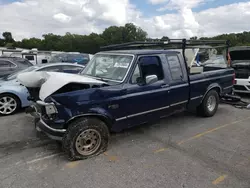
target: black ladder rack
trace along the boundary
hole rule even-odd
[[[228,49],[229,47],[230,42],[227,40],[197,40],[177,39],[168,39],[170,40],[162,41],[151,41],[153,42],[145,41],[137,41],[119,44],[104,46],[100,48],[102,51],[117,50],[142,49],[184,49],[182,50],[189,48],[201,48],[205,49],[218,48],[222,48],[224,47]]]

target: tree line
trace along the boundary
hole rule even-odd
[[[19,41],[15,41],[12,36],[12,32],[3,32],[2,35],[3,38],[0,38],[0,46],[4,46],[9,48],[13,48],[17,47],[29,49],[33,48],[37,48],[40,50],[50,50],[72,52],[74,51],[94,54],[99,51],[101,46],[113,44],[118,44],[127,42],[138,41],[153,41],[166,40],[169,38],[167,36],[163,36],[163,37],[159,39],[155,39],[149,38],[147,32],[131,23],[128,23],[123,26],[111,26],[105,29],[101,34],[93,33],[86,35],[73,34],[68,32],[63,36],[50,33],[42,35],[42,39],[38,38],[26,38]],[[244,32],[242,33],[238,33],[224,34],[213,37],[204,37],[199,39],[230,40],[232,46],[241,45],[250,45],[250,32]],[[197,39],[199,38],[195,36],[190,39]]]

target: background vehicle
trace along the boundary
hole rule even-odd
[[[6,76],[13,73],[27,68],[33,66],[33,64],[31,63],[26,59],[15,57],[0,57],[0,77]]]
[[[234,86],[234,91],[238,93],[250,93],[250,47],[240,46],[236,47],[229,48],[229,52],[231,60],[232,67],[234,68],[236,76],[236,82]]]
[[[89,61],[90,60],[90,56],[89,54],[79,53],[63,53],[55,55],[50,59],[49,63],[68,62],[66,63],[77,63],[82,65],[86,65]]]
[[[183,57],[187,55],[180,52],[185,52],[186,47],[201,45],[207,41],[170,40],[166,42],[137,42],[106,47],[106,51],[97,53],[82,72],[83,76],[77,75],[68,75],[57,73],[49,73],[43,77],[44,83],[36,83],[30,84],[26,78],[27,74],[19,75],[18,79],[30,90],[32,87],[37,88],[41,87],[38,101],[33,109],[41,119],[36,125],[37,129],[44,132],[53,139],[62,140],[64,150],[68,155],[70,160],[83,159],[97,155],[106,150],[108,146],[110,131],[118,132],[124,129],[153,121],[187,109],[196,109],[198,114],[207,117],[213,116],[217,110],[220,96],[226,93],[231,93],[234,81],[234,70],[231,68],[220,68],[192,67],[192,60],[187,63]],[[183,46],[181,50],[174,49],[164,50],[158,48],[167,48],[171,45],[178,46]],[[219,45],[223,45],[227,48],[226,41],[208,41]],[[192,58],[189,50],[189,59],[195,59],[199,50],[195,50]],[[50,83],[56,83],[53,88],[49,88]],[[151,49],[137,50],[143,48],[155,48]],[[106,61],[105,65],[102,61]]]
[[[0,115],[10,115],[14,113],[21,108],[29,106],[31,103],[27,98],[29,97],[29,93],[27,89],[21,84],[20,84],[16,78],[18,74],[26,72],[36,72],[40,71],[53,72],[61,72],[77,74],[83,70],[84,66],[76,64],[64,63],[58,63],[54,64],[42,64],[29,67],[25,69],[1,78],[0,81]],[[32,76],[30,79],[33,80]]]

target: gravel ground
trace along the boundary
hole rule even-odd
[[[212,187],[239,188],[250,188],[250,111],[238,109],[227,105],[220,105],[218,112],[213,118],[201,118],[189,113],[182,113],[168,118],[153,125],[146,125],[125,131],[121,133],[112,135],[111,143],[107,152],[96,157],[86,160],[74,162],[69,162],[56,143],[45,136],[41,136],[37,135],[34,127],[32,118],[28,115],[21,113],[12,116],[4,117],[0,117],[0,187],[7,188],[11,187],[16,188],[24,188],[63,187],[81,188],[85,187],[92,188],[124,188],[132,187],[155,188],[208,188]]]

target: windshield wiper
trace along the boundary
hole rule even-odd
[[[101,81],[108,82],[109,80],[99,77],[95,77],[96,79]]]
[[[97,80],[104,81],[104,82],[108,82],[109,80],[101,77],[95,76],[88,74],[81,74],[81,75],[93,78]]]

